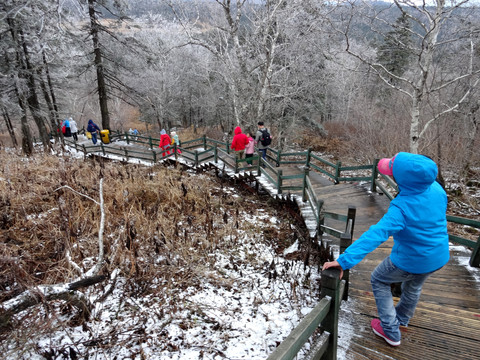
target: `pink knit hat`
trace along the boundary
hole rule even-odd
[[[384,158],[379,161],[377,166],[380,173],[385,175],[392,176],[393,174],[393,165],[395,158],[396,154],[394,157],[390,158]]]

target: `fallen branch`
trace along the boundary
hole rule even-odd
[[[88,299],[83,293],[76,291],[81,288],[93,285],[106,280],[106,275],[99,275],[88,277],[71,283],[52,285],[41,285],[32,290],[28,290],[15,297],[3,303],[0,308],[0,328],[7,326],[11,320],[12,316],[28,308],[47,301],[58,300],[64,300],[77,308],[85,319],[89,318],[92,305]]]

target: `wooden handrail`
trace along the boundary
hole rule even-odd
[[[275,149],[267,148],[267,157],[274,162],[282,163],[282,157],[305,156],[305,167],[308,171],[315,170],[330,177],[336,183],[343,181],[371,181],[371,190],[376,192],[377,186],[391,201],[394,197],[398,189],[396,183],[389,177],[378,173],[377,168],[378,159],[375,159],[372,165],[350,166],[342,167],[340,162],[334,164],[308,151],[283,153]],[[260,167],[258,169],[258,174],[264,174],[273,185],[277,188],[280,194],[284,190],[302,190],[302,198],[309,202],[310,206],[316,215],[320,227],[323,225],[320,216],[321,207],[316,198],[307,175],[305,175],[302,187],[298,187],[290,188],[282,186],[283,180],[289,177],[284,176],[266,161],[262,159],[258,161],[273,173],[274,177],[270,176],[266,170]],[[201,138],[185,141],[179,149],[195,156],[192,160],[198,163],[198,152],[188,150],[203,145],[205,149],[209,143],[226,147],[226,153],[229,154],[229,149],[228,142],[223,142],[207,138],[203,135]],[[473,248],[470,260],[470,266],[480,267],[480,238],[476,241],[466,239],[449,233],[450,241]],[[371,177],[341,177],[341,172],[359,170],[371,169],[372,174]],[[126,133],[122,135],[118,132],[112,131],[111,139],[125,137],[128,141],[140,143],[146,143],[140,140],[145,137],[138,135],[136,140]],[[87,146],[83,145],[81,149],[85,154],[97,151],[101,151],[105,154],[111,152],[101,145],[93,146]],[[447,216],[447,220],[452,223],[457,223],[471,226],[472,220],[464,218]],[[165,159],[171,155],[159,158],[154,155],[151,159],[149,152],[149,156],[141,159],[155,162]],[[329,172],[312,162],[315,160],[323,165],[333,169],[334,173]],[[330,228],[324,227],[324,231],[338,237],[340,233]],[[78,150],[74,142],[66,138],[65,141]],[[382,182],[385,182],[395,191],[391,193]],[[131,157],[132,152],[125,151],[125,157]],[[269,156],[268,152],[272,152],[276,157]],[[204,152],[213,151],[213,146]],[[236,164],[238,169],[238,163],[231,164],[234,169]],[[215,148],[219,151],[224,151],[219,148]],[[150,145],[153,140],[149,140]]]
[[[266,360],[291,360],[295,358],[299,351],[321,323],[325,330],[307,356],[313,359],[318,359],[323,356],[324,360],[336,360],[338,331],[338,313],[342,297],[345,290],[345,281],[340,281],[340,270],[332,268],[322,271],[322,298],[312,311],[307,315],[301,321],[288,336],[275,350]]]

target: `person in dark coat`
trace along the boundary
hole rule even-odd
[[[95,144],[97,143],[97,132],[100,132],[100,128],[90,119],[88,122],[87,129],[87,131],[91,133],[92,137],[92,141],[94,145]]]

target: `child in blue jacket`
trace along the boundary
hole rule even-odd
[[[372,226],[335,261],[324,263],[323,269],[335,267],[346,270],[356,265],[369,253],[393,235],[394,244],[390,256],[377,266],[371,276],[371,284],[377,307],[379,318],[371,321],[372,331],[394,347],[400,345],[401,335],[399,326],[406,326],[413,315],[420,296],[423,284],[430,275],[444,266],[449,261],[449,244],[446,219],[447,197],[443,188],[436,180],[438,169],[434,161],[423,155],[401,152],[390,159],[379,160],[378,169],[382,174],[393,176],[399,188],[398,196],[391,201],[388,211],[377,224]],[[390,285],[394,283],[401,283],[402,293],[398,304],[394,306]]]

